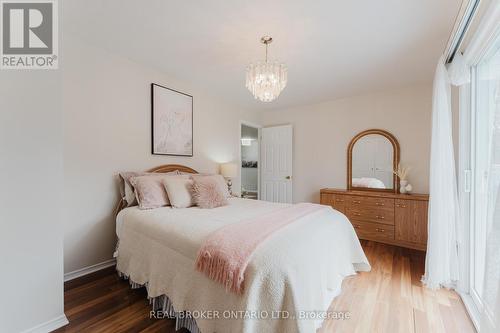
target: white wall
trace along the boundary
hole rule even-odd
[[[65,233],[64,246],[65,254],[64,259],[65,273],[111,259],[115,244],[115,224],[112,211],[118,199],[117,172],[130,170],[145,170],[158,165],[176,163],[187,165],[201,172],[218,172],[218,163],[238,160],[240,120],[255,121],[257,116],[223,103],[206,95],[203,90],[170,77],[153,68],[149,68],[82,42],[75,36],[66,34],[65,51],[66,61],[63,79],[64,139],[64,166],[65,178],[64,215]],[[194,95],[194,157],[174,157],[151,155],[150,129],[151,125],[150,86],[152,82]],[[240,182],[235,178],[233,189],[240,189]]]
[[[0,195],[0,282],[2,293],[0,299],[0,332],[19,332],[38,327],[42,331],[55,328],[64,323],[63,304],[63,235],[61,223],[61,198],[62,164],[60,86],[60,71],[52,70],[2,70],[0,74],[0,172],[2,176]]]
[[[274,111],[265,111],[260,114],[260,122],[265,126],[293,123],[294,146],[293,155],[293,192],[294,202],[308,201],[319,202],[319,190],[325,187],[346,188],[347,146],[352,137],[361,131],[372,128],[384,129],[392,133],[399,140],[401,151],[401,163],[412,168],[409,174],[409,182],[414,185],[414,192],[428,193],[430,141],[431,135],[431,84],[412,86],[390,91],[341,99],[319,104]]]

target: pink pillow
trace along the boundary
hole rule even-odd
[[[214,180],[217,184],[220,190],[226,198],[228,198],[232,196],[229,192],[227,183],[223,176],[218,174],[195,174],[191,176],[193,180],[195,180],[203,178],[208,178]]]
[[[163,180],[173,178],[188,179],[190,176],[178,175],[152,174],[147,175],[132,177],[129,180],[134,189],[135,195],[139,205],[139,209],[151,209],[170,205],[169,199],[166,191],[163,185]]]
[[[227,198],[225,194],[220,187],[220,182],[216,178],[212,177],[193,177],[193,185],[192,189],[193,193],[193,200],[198,207],[203,208],[214,208],[222,206],[227,205]]]
[[[175,171],[164,173],[137,172],[122,172],[119,174],[121,179],[120,189],[120,193],[122,197],[127,201],[127,205],[128,207],[137,205],[138,203],[135,194],[134,187],[129,180],[133,177],[146,176],[152,175],[150,176],[173,175],[180,175],[179,171],[175,169]]]

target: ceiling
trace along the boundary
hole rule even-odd
[[[142,1],[120,0],[65,0],[63,6],[64,30],[78,35],[82,38],[111,51],[162,70],[170,75],[204,89],[211,94],[247,110],[259,110],[283,108],[314,103],[417,83],[431,82],[437,60],[444,49],[460,5],[461,0],[353,0],[277,1],[249,0],[190,0],[178,1],[154,0]],[[270,47],[270,58],[282,61],[288,65],[288,85],[277,100],[267,103],[256,101],[245,87],[245,68],[248,63],[264,58],[264,48],[258,41],[262,35],[271,35],[274,40]]]

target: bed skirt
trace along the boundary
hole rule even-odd
[[[187,312],[176,312],[171,301],[170,300],[167,295],[162,295],[155,297],[149,297],[149,290],[148,292],[148,298],[151,305],[152,303],[152,310],[158,313],[160,311],[162,314],[162,318],[166,318],[175,319],[176,324],[175,327],[176,331],[182,328],[186,328],[192,333],[201,333],[196,323],[195,319],[190,316]],[[132,289],[136,289],[145,287],[147,291],[147,284],[139,284],[133,281],[127,276],[121,272],[117,271],[118,275],[122,278],[129,281],[130,285]]]

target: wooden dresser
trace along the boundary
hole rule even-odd
[[[427,234],[427,223],[428,195],[414,194],[398,194],[385,192],[332,189],[321,189],[321,204],[329,205],[346,215],[354,227],[359,238],[421,250],[426,250]]]

